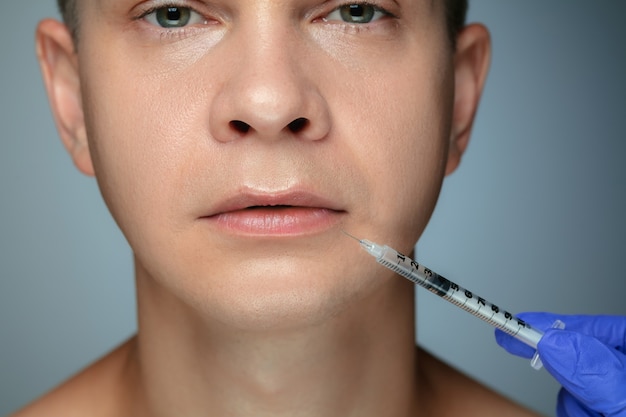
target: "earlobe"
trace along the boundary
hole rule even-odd
[[[465,27],[457,38],[457,46],[454,63],[455,79],[455,93],[452,124],[449,150],[446,168],[446,175],[452,173],[457,167],[468,144],[472,127],[488,71],[491,53],[490,32],[481,24],[472,24]]]
[[[75,52],[73,39],[67,27],[60,22],[47,18],[38,25],[36,33],[36,41],[37,57],[39,61],[50,104],[59,134],[65,147],[79,170],[87,175],[94,175],[93,166],[89,152],[81,95],[77,56]]]

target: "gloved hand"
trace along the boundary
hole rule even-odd
[[[559,315],[548,313],[522,313],[517,316],[545,333],[538,345],[537,350],[546,369],[562,386],[558,396],[557,417],[581,417],[592,416],[615,417],[626,417],[626,329],[626,316],[609,316]],[[510,353],[531,359],[534,353],[533,349],[503,332],[496,330],[496,342]],[[558,319],[565,323],[565,330],[551,329],[552,324]]]

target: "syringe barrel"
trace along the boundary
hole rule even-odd
[[[544,333],[532,327],[527,323],[470,291],[436,273],[406,256],[387,246],[383,246],[381,251],[377,252],[377,261],[388,268],[472,314],[486,322],[518,339],[524,343],[536,349],[538,343]]]

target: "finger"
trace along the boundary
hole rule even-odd
[[[622,352],[626,352],[626,317],[620,316],[598,315],[594,316],[586,315],[562,315],[553,313],[539,312],[523,312],[516,316],[542,331],[550,329],[556,320],[560,320],[564,322],[567,330],[577,331],[595,337],[604,343]],[[496,330],[495,335],[498,344],[510,353],[526,358],[530,358],[534,355],[534,350],[518,340],[500,330]]]
[[[552,313],[534,312],[520,313],[518,317],[529,323],[540,330],[544,331],[551,327],[556,320],[560,320],[565,323],[565,329],[593,336],[608,345],[623,352],[626,351],[626,316],[604,315],[561,315]]]
[[[564,389],[561,389],[558,394],[557,407],[557,417],[600,417],[600,414],[589,409],[582,404],[574,397]]]
[[[495,334],[496,342],[508,352],[515,355],[520,356],[524,358],[531,358],[536,350],[515,338],[509,335],[498,329],[496,329]]]
[[[555,377],[568,392],[580,402],[595,411],[608,416],[626,416],[626,355],[604,344],[597,339],[577,332],[562,330],[548,329],[539,343],[538,350],[547,371]]]
[[[510,335],[496,328],[495,333],[496,342],[508,352],[515,355],[525,358],[532,358],[536,350]],[[516,316],[539,330],[544,331],[552,326],[556,320],[563,316],[551,313],[541,312],[525,312],[519,314]]]
[[[520,318],[539,330],[544,331],[551,327],[557,319],[563,321],[575,316],[555,314],[557,313],[543,312],[523,312],[516,315],[516,317]]]

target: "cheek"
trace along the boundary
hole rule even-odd
[[[83,88],[90,150],[102,194],[112,214],[133,245],[136,240],[150,238],[144,234],[163,229],[153,224],[176,228],[175,212],[183,202],[180,197],[188,186],[187,182],[198,175],[192,171],[199,165],[191,163],[205,141],[203,126],[196,126],[198,118],[194,113],[194,96],[181,88],[186,82],[182,79],[163,79],[149,78],[133,72],[133,68],[113,68],[105,73],[97,71],[98,59],[88,60],[85,64],[93,67],[88,69]]]
[[[369,85],[376,85],[371,97],[363,97],[358,101],[360,109],[367,108],[366,112],[360,112],[353,129],[362,132],[355,140],[360,144],[352,146],[359,151],[359,163],[370,184],[368,205],[371,209],[367,220],[374,229],[374,234],[380,234],[388,242],[398,241],[398,247],[410,248],[416,242],[424,228],[434,208],[444,175],[447,154],[453,91],[449,86],[451,81],[451,71],[422,70],[408,63],[402,75],[391,80],[384,76],[378,77],[378,85],[374,80]]]

